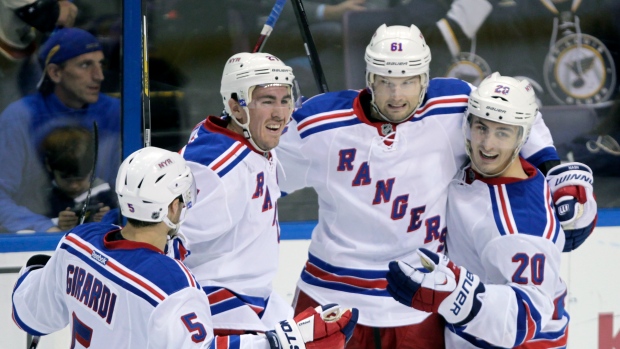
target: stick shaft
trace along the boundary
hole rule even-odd
[[[316,47],[309,28],[307,19],[302,0],[292,0],[293,7],[297,20],[304,43],[306,54],[308,57],[318,89],[322,93],[328,92],[327,84]]]
[[[144,131],[143,135],[144,139],[144,147],[150,146],[151,142],[151,115],[150,104],[149,73],[148,50],[147,23],[147,7],[146,5],[148,0],[142,0],[142,56],[143,60],[142,65],[143,69],[142,73],[143,83],[142,99],[143,107],[143,121]]]
[[[286,0],[277,0],[273,7],[269,16],[266,22],[261,31],[261,33],[254,48],[252,52],[261,52],[268,38],[273,30],[278,19],[285,4]]]
[[[90,181],[88,192],[80,213],[79,220],[78,220],[80,225],[83,224],[86,218],[86,211],[90,201],[93,184],[96,177],[96,169],[98,154],[98,129],[97,122],[93,120],[93,129],[94,155],[93,162],[91,170]]]

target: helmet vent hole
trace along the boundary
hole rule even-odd
[[[501,116],[499,116],[499,119],[502,120],[504,118]]]
[[[137,188],[141,188],[141,186],[143,182],[144,179],[142,179],[137,187]]]
[[[392,71],[390,70],[387,71],[389,72],[387,73],[392,74]]]
[[[276,76],[275,79],[276,80],[280,79]]]
[[[486,112],[486,116],[489,116],[491,114],[487,113]]]
[[[165,174],[157,178],[158,179],[154,182],[157,183],[165,176]]]

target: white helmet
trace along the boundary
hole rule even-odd
[[[250,141],[253,146],[260,150],[253,140],[249,129],[250,117],[249,111],[246,107],[250,104],[253,89],[257,86],[269,85],[272,86],[289,86],[291,95],[294,101],[293,95],[294,77],[292,69],[284,64],[279,58],[267,53],[250,53],[245,52],[236,54],[229,58],[224,68],[221,84],[220,92],[222,97],[226,113],[233,115],[227,101],[234,95],[241,106],[245,109],[247,116],[247,123],[241,124],[235,117],[230,118],[243,129],[244,137]]]
[[[145,222],[164,222],[172,229],[177,229],[181,222],[174,224],[168,218],[168,207],[177,197],[181,197],[187,209],[191,208],[195,202],[196,196],[196,187],[193,175],[182,156],[177,153],[154,147],[146,147],[133,153],[126,158],[119,168],[116,185],[116,190],[122,215],[129,218]]]
[[[468,155],[471,155],[471,146],[469,134],[471,120],[469,115],[474,115],[478,117],[499,123],[522,127],[521,137],[514,151],[513,160],[517,156],[521,148],[528,138],[531,128],[536,118],[538,110],[534,88],[529,81],[525,79],[521,80],[507,76],[501,76],[497,71],[483,80],[476,90],[472,91],[469,97],[467,110],[464,116],[463,131],[465,136],[466,148]]]
[[[428,84],[431,58],[431,52],[420,30],[414,24],[409,27],[397,25],[388,27],[383,23],[375,32],[365,52],[366,70],[366,85],[372,94],[372,105],[382,118],[390,122],[378,109],[374,102],[374,94],[372,88],[375,74],[390,77],[407,77],[420,75],[422,88],[420,93],[418,105],[414,108],[412,113],[406,120],[415,112],[423,101]]]

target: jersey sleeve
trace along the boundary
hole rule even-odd
[[[155,310],[150,318],[148,327],[149,349],[189,348],[228,348],[251,349],[270,349],[269,345],[265,337],[254,335],[230,336],[214,336],[208,297],[199,288],[189,287],[177,292],[165,299]]]
[[[278,181],[282,192],[288,194],[308,186],[307,181],[307,176],[310,166],[310,160],[306,158],[301,150],[302,145],[302,141],[297,128],[297,123],[293,118],[280,138],[279,146],[276,149],[277,155],[281,165],[278,169]]]
[[[14,287],[12,297],[14,321],[19,328],[32,335],[40,336],[61,330],[69,324],[69,311],[65,304],[63,297],[66,286],[63,282],[63,272],[58,253],[55,253],[47,263],[45,267],[27,272],[19,277]]]
[[[519,234],[496,238],[485,247],[481,257],[488,279],[484,280],[486,289],[481,310],[463,331],[468,334],[500,347],[516,347],[529,340],[548,323],[553,319],[556,308],[555,299],[558,295],[558,290],[566,291],[560,276],[560,252],[553,243],[540,237]]]
[[[521,150],[521,156],[536,167],[545,162],[554,160],[559,161],[560,159],[554,146],[550,131],[546,125],[540,112],[537,112],[536,119],[532,126],[529,137]]]

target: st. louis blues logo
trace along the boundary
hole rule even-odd
[[[475,86],[478,86],[482,80],[491,74],[491,69],[487,62],[481,57],[475,54],[467,52],[460,52],[455,58],[453,64],[449,66],[444,76],[457,78],[470,83]]]
[[[585,34],[571,34],[558,41],[550,50],[545,61],[544,68],[545,84],[553,97],[559,104],[586,104],[595,106],[607,101],[612,97],[616,83],[616,72],[614,62],[610,52],[602,42],[593,36]]]

